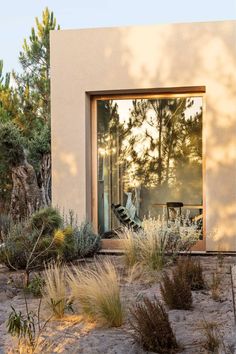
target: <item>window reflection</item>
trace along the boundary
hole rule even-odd
[[[120,204],[127,207],[130,213],[141,219],[150,214],[154,216],[162,212],[161,205],[169,201],[182,203],[195,206],[202,205],[202,97],[190,97],[184,97],[149,99],[144,99],[97,100],[98,178],[98,213],[99,231],[102,233],[118,226],[118,222],[111,208],[111,204]],[[197,208],[193,209],[190,213],[197,213]]]

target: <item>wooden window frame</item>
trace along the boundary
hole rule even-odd
[[[199,252],[206,251],[206,161],[205,157],[206,145],[205,127],[206,113],[206,90],[204,86],[192,86],[194,87],[170,88],[158,89],[136,90],[132,91],[126,90],[121,91],[99,92],[90,93],[91,111],[91,119],[90,123],[91,131],[91,169],[92,173],[91,200],[91,213],[92,223],[97,233],[98,229],[98,190],[97,169],[98,165],[97,156],[97,100],[110,100],[133,99],[150,99],[186,97],[202,97],[203,107],[202,130],[202,179],[203,221],[203,239],[198,241],[192,250]],[[107,240],[103,239],[103,247],[111,249],[120,248],[119,243],[120,240]]]

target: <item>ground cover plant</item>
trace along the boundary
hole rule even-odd
[[[32,279],[31,278],[29,284],[25,289],[25,290],[27,293],[31,293],[32,295],[36,297],[40,297],[42,294],[42,290],[45,284],[45,281],[43,276],[41,275],[35,274]]]

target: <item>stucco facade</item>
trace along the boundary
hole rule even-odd
[[[91,218],[93,198],[92,193],[92,176],[94,167],[91,161],[91,97],[96,94],[148,92],[170,88],[205,87],[205,110],[203,118],[204,159],[204,193],[206,220],[206,251],[217,250],[236,251],[236,21],[215,22],[114,28],[52,31],[51,36],[51,102],[52,124],[52,167],[53,171],[52,188],[53,203],[66,211],[73,209],[78,215],[79,219]]]

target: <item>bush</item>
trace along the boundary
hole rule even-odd
[[[93,255],[99,250],[101,241],[100,236],[94,233],[93,228],[91,224],[87,222],[83,222],[75,231],[77,253],[78,257],[88,257]]]
[[[51,207],[47,207],[39,210],[32,215],[31,220],[32,227],[41,230],[42,226],[43,228],[44,232],[42,233],[51,235],[54,231],[62,226],[63,220],[59,213],[60,212],[56,209]]]
[[[161,293],[164,300],[167,306],[171,309],[180,309],[187,310],[191,309],[192,305],[192,299],[191,288],[184,277],[178,272],[178,268],[172,271],[172,278],[165,272],[162,277],[161,288]]]
[[[191,286],[191,290],[201,290],[206,288],[206,285],[204,280],[202,267],[200,261],[201,260],[194,260],[189,257],[183,259],[182,258],[178,260],[177,266],[177,270],[179,274],[186,279],[187,283]]]
[[[76,239],[76,235],[75,237],[76,230],[71,227],[72,226],[68,226],[63,229],[59,229],[54,232],[54,241],[57,249],[58,255],[60,258],[66,261],[71,261],[77,258],[78,258],[77,244]]]
[[[3,241],[5,235],[7,234],[10,227],[12,221],[10,217],[8,215],[4,214],[0,214],[0,242]]]
[[[59,229],[54,232],[54,236],[55,244],[57,248],[59,256],[64,260],[69,261],[74,260],[72,259],[87,257],[92,256],[99,250],[100,246],[100,236],[96,235],[93,231],[92,224],[88,223],[83,223],[79,226],[74,227],[68,226],[63,229]]]
[[[31,221],[29,218],[28,220],[17,223],[11,225],[7,235],[4,239],[4,245],[0,249],[0,262],[4,263],[8,267],[11,269],[25,269],[30,260],[31,269],[40,266],[44,260],[48,260],[57,256],[56,250],[53,244],[53,238],[49,235],[41,235],[39,230],[32,228]],[[32,250],[33,252],[31,257]]]
[[[178,350],[178,345],[174,334],[171,327],[168,316],[163,306],[155,297],[153,302],[145,296],[142,302],[138,303],[131,309],[132,319],[131,325],[134,330],[134,338],[144,350],[155,352],[162,354],[167,354],[176,353]]]
[[[81,306],[81,310],[83,314],[106,325],[117,327],[121,326],[123,322],[123,310],[120,295],[120,290],[118,274],[113,264],[109,261],[105,261],[102,263],[97,263],[95,269],[93,270],[85,268],[81,269],[77,267],[73,267],[72,269],[68,269],[69,286],[70,286],[72,293],[72,301],[76,302]]]
[[[26,265],[27,261],[27,255],[29,255],[31,242],[34,238],[28,223],[26,222],[19,222],[11,226],[7,234],[4,239],[4,244],[0,250],[0,262],[4,263],[7,266],[11,269],[24,269]]]
[[[62,224],[62,219],[57,210],[52,208],[46,208],[34,213],[30,219],[14,224],[10,222],[8,231],[4,238],[4,244],[0,249],[0,261],[11,269],[27,269],[27,273],[31,269],[38,267],[42,267],[43,262],[58,258],[66,261],[70,261],[77,258],[85,257],[94,255],[98,250],[100,246],[100,237],[93,232],[92,227],[89,223],[83,223],[79,226],[66,226],[63,228],[59,228]],[[25,282],[28,284],[28,280]]]
[[[32,294],[33,296],[38,297],[42,295],[42,290],[45,283],[44,279],[40,276],[39,275],[35,275],[31,281],[26,289],[26,291]]]

